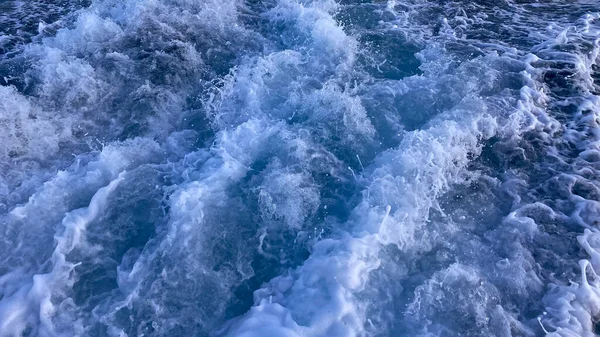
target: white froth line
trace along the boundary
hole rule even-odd
[[[84,236],[88,225],[95,220],[104,209],[109,196],[124,178],[125,170],[106,186],[99,189],[92,198],[87,208],[77,209],[66,214],[62,222],[65,231],[59,236],[54,236],[57,244],[51,258],[53,266],[49,273],[32,275],[32,282],[25,285],[11,297],[2,301],[8,301],[8,305],[13,307],[19,306],[22,310],[7,310],[11,312],[4,316],[4,321],[1,329],[6,332],[11,330],[10,325],[17,324],[17,327],[11,327],[16,336],[24,329],[23,323],[35,318],[31,316],[38,312],[37,318],[41,324],[51,335],[55,331],[51,319],[56,310],[50,298],[63,286],[72,279],[71,271],[82,262],[72,263],[66,260],[66,256],[85,240]],[[25,306],[20,306],[20,302],[28,303]]]

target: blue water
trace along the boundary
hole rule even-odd
[[[32,336],[241,336],[246,337],[449,336],[596,336],[600,330],[600,4],[594,1],[289,0],[89,0],[33,1],[3,0],[0,6],[0,337]]]

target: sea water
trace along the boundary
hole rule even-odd
[[[0,336],[242,336],[246,337],[439,336],[596,336],[600,329],[600,5],[597,1],[331,0],[5,0],[0,3]]]

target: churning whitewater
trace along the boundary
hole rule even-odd
[[[263,0],[5,0],[0,3],[0,337],[108,336],[239,337],[455,336],[592,337],[600,333],[600,5],[597,1],[519,0]]]

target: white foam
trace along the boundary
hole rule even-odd
[[[215,222],[215,213],[228,205],[228,190],[246,176],[252,163],[262,154],[267,144],[280,130],[280,125],[270,125],[260,120],[252,119],[236,127],[219,132],[215,143],[208,152],[201,150],[187,154],[182,163],[188,172],[183,174],[188,178],[173,190],[170,200],[169,223],[158,229],[159,235],[157,241],[148,245],[129,268],[119,268],[118,285],[124,295],[110,298],[110,302],[96,309],[99,321],[114,330],[114,336],[121,333],[120,310],[143,310],[157,324],[156,329],[161,333],[167,334],[175,327],[167,322],[184,318],[201,324],[203,329],[210,329],[221,316],[227,302],[233,295],[230,288],[253,276],[253,270],[245,260],[249,257],[239,254],[218,269],[213,269],[218,258],[211,250],[212,240],[229,240],[229,235],[235,241],[237,233],[228,228],[220,232],[219,227],[227,225],[223,220]],[[137,317],[132,313],[135,324],[142,324],[147,316]],[[193,289],[182,298],[181,289],[184,285]],[[195,307],[200,300],[208,305],[199,310]],[[169,298],[180,298],[178,302],[170,303]],[[209,299],[204,291],[212,291]],[[243,242],[247,250],[254,250]],[[155,271],[158,266],[161,270],[159,275]],[[170,305],[178,306],[176,311]],[[183,328],[191,329],[193,325]]]
[[[7,162],[9,156],[20,157],[31,159],[42,160],[58,151],[60,142],[70,138],[70,121],[57,118],[30,103],[25,97],[17,92],[14,87],[0,86],[0,122],[4,131],[0,137],[0,155],[3,162]]]
[[[575,72],[572,76],[574,83],[579,89],[578,95],[556,102],[557,106],[573,104],[577,104],[577,110],[572,119],[566,126],[562,141],[573,144],[579,149],[579,157],[573,160],[573,172],[564,172],[560,176],[563,187],[568,195],[567,200],[574,205],[572,212],[569,216],[571,222],[584,228],[583,234],[577,237],[578,244],[589,255],[589,259],[579,260],[581,277],[579,281],[570,280],[571,285],[552,284],[544,299],[546,310],[538,319],[540,324],[547,336],[596,336],[597,332],[594,325],[600,315],[600,290],[598,281],[599,253],[598,220],[600,216],[600,205],[592,196],[575,191],[576,185],[584,186],[587,184],[592,190],[597,189],[596,181],[588,180],[590,176],[598,176],[598,171],[594,164],[594,153],[598,147],[598,134],[594,130],[597,125],[596,117],[599,111],[598,98],[593,94],[595,86],[591,74],[592,66],[596,61],[599,50],[597,43],[600,35],[600,31],[591,23],[599,18],[597,14],[584,16],[573,25],[552,27],[551,34],[557,34],[556,38],[536,47],[537,52],[547,58],[574,65]],[[582,39],[597,42],[588,54],[559,52],[560,46],[572,43],[579,43]]]
[[[258,195],[263,215],[266,219],[271,218],[283,220],[289,228],[301,228],[306,219],[316,213],[320,205],[319,192],[311,177],[305,173],[284,172],[288,170],[280,168],[274,167],[269,169],[271,173],[265,177],[265,183],[261,187]]]
[[[379,155],[371,164],[362,178],[367,188],[362,194],[363,200],[354,211],[351,220],[350,233],[342,233],[316,243],[308,260],[300,267],[273,280],[255,294],[255,308],[238,320],[232,321],[225,335],[261,336],[262,331],[253,323],[262,320],[272,322],[272,308],[276,307],[281,317],[291,317],[295,324],[278,323],[282,331],[290,329],[303,336],[351,336],[367,334],[367,305],[358,298],[369,279],[370,272],[380,267],[380,250],[383,245],[395,244],[401,252],[430,251],[432,242],[427,242],[425,224],[432,209],[442,212],[436,200],[453,185],[462,181],[465,168],[473,156],[477,156],[480,150],[480,142],[497,135],[507,138],[519,139],[523,133],[530,131],[543,131],[551,135],[560,130],[560,124],[548,115],[543,107],[551,101],[535,78],[540,73],[531,65],[539,60],[531,54],[524,57],[513,55],[507,58],[522,65],[521,78],[524,84],[519,92],[519,97],[511,111],[495,118],[485,114],[476,115],[477,108],[487,108],[478,98],[467,97],[454,111],[436,117],[422,130],[406,133],[399,147]],[[486,297],[498,296],[495,286],[485,285],[481,301],[464,303],[469,316],[477,320],[477,324],[488,325],[490,306],[494,308],[496,302]],[[529,287],[535,289],[540,287],[541,282],[535,275],[531,275],[530,256],[526,256],[515,262],[516,278],[533,284],[516,286],[521,292]],[[516,319],[513,313],[507,313],[499,305],[494,311],[494,324],[501,324],[506,334],[510,333],[511,326],[530,335],[535,333]],[[504,226],[521,228],[529,239],[538,234],[538,225],[531,219],[515,211],[505,219]],[[444,271],[456,276],[457,282],[469,282],[475,285],[460,285],[467,290],[479,284],[476,271],[469,267],[456,264]],[[428,52],[422,53],[424,61],[430,59],[425,69],[432,76],[448,69],[431,53],[437,49],[432,47]],[[442,282],[434,277],[431,284]],[[449,306],[458,306],[463,304],[452,302]],[[432,291],[424,290],[428,297]]]
[[[335,238],[323,240],[315,244],[310,258],[299,268],[270,282],[268,287],[256,292],[256,302],[259,308],[271,301],[283,305],[297,324],[296,333],[306,336],[355,336],[364,333],[365,307],[356,297],[363,289],[369,277],[369,272],[379,267],[380,261],[378,255],[382,244],[394,244],[404,251],[427,249],[417,235],[437,197],[460,178],[460,173],[468,162],[467,153],[478,153],[478,139],[493,135],[494,123],[483,118],[470,122],[465,115],[466,125],[449,120],[438,120],[438,125],[422,131],[417,131],[409,135],[398,149],[386,152],[377,159],[367,178],[369,187],[363,194],[363,200],[354,212],[353,220],[354,226],[353,235],[345,234]],[[235,336],[242,332],[249,335],[261,336],[262,330],[256,330],[252,335],[244,326],[245,319],[257,320],[262,310],[253,310],[230,330],[229,335]]]
[[[73,270],[78,264],[77,257],[73,261],[69,254],[78,249],[86,250],[85,235],[87,227],[102,213],[110,194],[124,178],[121,172],[140,163],[149,161],[156,157],[157,144],[142,138],[108,146],[99,155],[97,159],[81,167],[75,165],[66,171],[60,171],[23,205],[16,207],[8,214],[2,216],[3,230],[7,235],[2,247],[7,250],[19,253],[18,260],[29,261],[21,266],[4,266],[11,269],[3,275],[0,281],[3,297],[0,301],[0,320],[2,324],[0,336],[16,336],[31,328],[39,336],[51,336],[57,334],[54,330],[56,318],[69,312],[59,309],[64,301],[71,301],[66,295],[73,285],[75,274]],[[70,211],[74,203],[87,194],[90,198],[89,206]]]
[[[407,266],[384,266],[385,249],[395,249],[412,261],[429,252],[443,238],[429,222],[432,214],[447,216],[439,198],[474,174],[466,172],[469,164],[482,152],[482,144],[494,136],[517,141],[525,131],[543,131],[548,141],[562,129],[559,123],[547,115],[545,107],[554,101],[538,82],[541,71],[532,65],[541,59],[533,54],[523,56],[509,47],[496,46],[504,55],[493,53],[457,64],[439,40],[456,41],[465,38],[470,18],[459,12],[454,19],[443,19],[442,36],[418,54],[423,74],[396,81],[377,81],[355,70],[360,44],[333,18],[339,6],[333,1],[281,1],[259,19],[277,27],[262,56],[245,58],[216,88],[207,105],[216,134],[211,147],[197,150],[195,131],[168,136],[191,91],[178,76],[191,71],[195,76],[217,49],[198,50],[196,46],[208,31],[217,36],[244,35],[237,18],[238,1],[107,1],[98,1],[80,15],[73,28],[60,30],[56,36],[28,49],[29,56],[36,57],[37,95],[44,108],[39,108],[11,88],[0,87],[0,98],[7,97],[4,111],[15,109],[20,113],[6,116],[8,123],[16,126],[30,114],[56,108],[57,115],[29,123],[25,136],[9,133],[7,143],[41,158],[59,151],[60,142],[71,137],[69,127],[121,93],[135,101],[153,97],[150,108],[159,111],[147,133],[168,141],[164,148],[145,138],[107,145],[99,155],[78,156],[82,162],[56,174],[23,205],[15,208],[5,217],[14,242],[7,246],[35,261],[0,276],[0,335],[20,335],[32,327],[38,335],[92,335],[95,324],[105,327],[108,335],[207,333],[220,325],[239,285],[256,276],[251,258],[255,251],[267,258],[278,256],[286,267],[285,253],[269,246],[271,232],[305,236],[310,224],[326,227],[329,220],[317,217],[327,206],[322,199],[327,187],[319,186],[319,175],[326,175],[340,187],[347,175],[364,188],[349,220],[325,235],[309,241],[310,258],[274,279],[255,292],[255,305],[244,315],[227,323],[216,335],[249,336],[360,336],[378,332],[377,317],[370,316],[379,299],[365,299],[376,273],[384,268],[401,269],[393,283],[374,286],[402,288]],[[156,225],[156,233],[143,250],[127,252],[117,273],[118,287],[89,313],[83,313],[68,293],[76,279],[77,249],[86,248],[86,229],[104,211],[110,193],[123,178],[119,173],[147,162],[161,162],[165,151],[170,152],[160,170],[173,171],[167,188],[168,219]],[[485,280],[485,272],[465,262],[443,265],[417,287],[407,313],[424,324],[424,334],[443,334],[446,324],[431,313],[464,314],[478,328],[498,326],[498,334],[509,335],[513,328],[527,335],[535,334],[498,303],[499,290]],[[600,262],[597,233],[598,203],[572,195],[577,206],[570,219],[587,228],[579,240],[592,262],[581,262],[582,278],[578,285],[560,288],[546,297],[549,316],[539,320],[545,329],[561,336],[593,334],[592,318],[600,311],[595,273]],[[166,34],[183,53],[169,65],[187,70],[165,80],[170,85],[136,82],[136,87],[122,93],[133,60],[121,47],[150,27]],[[525,243],[540,234],[540,225],[527,213],[534,209],[564,221],[564,216],[539,203],[523,207],[521,195],[505,185],[514,197],[513,209],[494,234],[507,237],[515,229]],[[532,259],[523,242],[514,242],[515,256],[497,261],[498,270],[510,271],[510,275],[497,276],[516,292],[539,288],[541,283],[531,271]],[[399,101],[410,102],[385,116],[391,122],[396,146],[377,155],[370,152],[378,135],[365,100],[376,101],[383,97],[396,109]],[[597,156],[597,101],[591,97],[581,107],[577,121],[595,139],[582,144],[581,160],[593,161]],[[510,88],[494,97],[482,97],[482,92],[495,90],[504,66],[522,68],[519,78],[524,84],[515,98]],[[599,52],[595,49],[588,58],[575,58],[559,53],[555,57],[578,64],[584,88],[593,85],[591,66]],[[242,204],[254,196],[262,217],[258,231]],[[102,107],[96,117],[103,122],[87,126],[90,131],[105,122],[118,129],[121,120]],[[386,9],[403,28],[410,29],[409,14],[396,12],[397,2],[390,1]],[[573,37],[564,29],[548,45],[567,44]],[[348,157],[360,168],[348,175],[341,172]],[[432,33],[419,27],[413,37],[416,41]],[[246,194],[232,197],[234,188],[252,186]],[[87,207],[73,210],[76,199],[90,200]],[[583,30],[593,31],[593,17],[585,17]],[[21,249],[29,241],[37,243],[36,250]],[[104,68],[99,58],[116,66]],[[33,140],[39,132],[48,137]],[[515,177],[513,187],[524,182]],[[227,40],[215,38],[215,46]],[[182,149],[178,142],[190,142]],[[156,55],[170,57],[155,49]]]
[[[54,325],[51,318],[58,312],[55,304],[64,300],[64,292],[72,287],[73,281],[73,270],[78,264],[74,261],[69,261],[67,255],[80,245],[85,245],[85,235],[86,227],[101,213],[109,195],[123,178],[121,173],[118,178],[111,181],[109,185],[98,190],[92,198],[88,207],[68,212],[62,222],[63,231],[55,236],[56,246],[49,263],[52,267],[49,272],[33,275],[29,281],[21,280],[20,289],[11,294],[4,292],[4,296],[0,302],[0,320],[2,324],[0,329],[2,336],[15,336],[23,334],[26,328],[34,328],[37,334],[41,336],[49,336],[54,334]],[[2,276],[5,280],[7,275]]]

